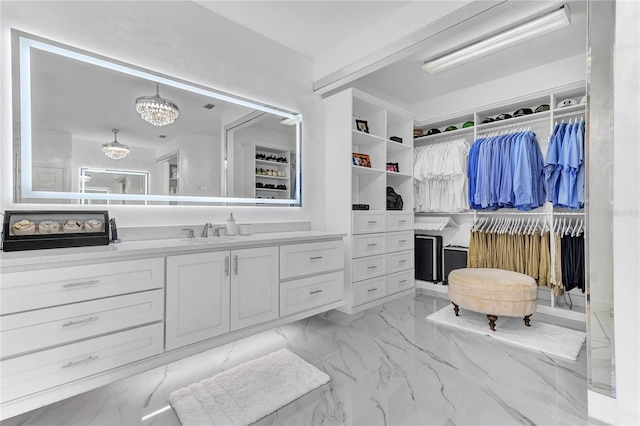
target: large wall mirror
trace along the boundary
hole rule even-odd
[[[219,205],[238,204],[300,206],[301,115],[156,73],[13,30],[15,190],[15,203],[52,203],[75,204],[91,203],[172,205],[200,203]],[[96,170],[120,171],[126,183],[125,190],[97,190],[98,186],[88,184],[87,175],[96,182],[110,174]],[[146,182],[135,185],[130,170],[143,175]]]

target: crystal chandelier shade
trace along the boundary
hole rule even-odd
[[[117,133],[120,131],[117,129],[113,129],[114,137],[114,141],[110,143],[102,144],[102,152],[108,157],[112,159],[117,160],[121,159],[125,157],[129,154],[130,150],[128,146],[121,144],[117,140]]]
[[[144,120],[155,126],[164,126],[172,123],[179,117],[179,110],[177,105],[173,102],[167,99],[160,97],[159,92],[159,83],[156,83],[156,96],[144,96],[136,99],[136,110],[143,120]]]

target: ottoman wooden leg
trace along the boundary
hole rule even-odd
[[[459,316],[459,306],[452,302],[452,303],[454,307],[455,316]]]
[[[524,317],[524,319],[525,324],[528,328],[530,325],[530,320],[531,314]]]
[[[492,315],[488,314],[487,317],[489,321],[490,330],[495,331],[495,320],[496,322],[498,318],[496,315]]]

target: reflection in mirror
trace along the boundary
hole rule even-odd
[[[20,56],[14,57],[15,83],[14,109],[16,150],[20,157],[16,165],[16,202],[84,203],[88,200],[107,200],[141,204],[224,203],[255,203],[258,197],[263,203],[282,205],[300,205],[299,175],[301,162],[290,160],[300,155],[301,118],[299,114],[274,108],[157,74],[14,31],[14,43]],[[258,117],[249,126],[258,131],[279,133],[273,127],[281,126],[287,135],[280,139],[265,136],[265,141],[273,139],[276,147],[282,143],[288,166],[295,167],[272,181],[286,177],[288,182],[278,182],[269,196],[255,192],[255,161],[248,161],[241,155],[225,151],[244,149],[224,140],[229,125],[246,116]],[[110,170],[134,170],[147,174],[147,192],[83,190],[78,172],[80,168]],[[279,124],[283,120],[293,123],[292,128]],[[236,177],[253,175],[253,179],[237,180]]]
[[[137,171],[106,169],[99,169],[80,167],[79,184],[81,193],[90,194],[129,194],[148,195],[149,191],[149,172],[143,171]],[[125,204],[129,205],[133,204],[138,205],[148,203],[145,201],[125,200],[102,200],[82,199],[81,204]]]
[[[296,154],[296,122],[267,114],[253,114],[239,120],[226,128],[227,153],[230,166],[228,170],[229,182],[228,188],[230,197],[249,198],[254,198],[262,200],[285,199],[295,199],[296,177],[296,165],[298,160]]]

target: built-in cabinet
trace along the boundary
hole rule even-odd
[[[343,309],[350,314],[413,291],[413,274],[408,272],[413,269],[413,238],[409,237],[413,229],[413,116],[404,110],[355,89],[348,89],[325,99],[325,138],[326,142],[325,159],[327,170],[325,181],[325,214],[327,231],[346,232],[345,255],[345,293],[348,303]],[[387,188],[391,188],[403,198],[403,205],[401,210],[387,210]]]
[[[291,151],[282,149],[281,147],[262,144],[255,146],[255,198],[289,199],[291,187]]]
[[[78,265],[51,268],[46,264],[24,269],[19,267],[4,268],[0,277],[1,328],[0,363],[3,419],[122,378],[125,371],[135,373],[239,338],[340,306],[344,303],[344,251],[342,237],[337,233],[330,238],[315,239],[293,238],[291,242],[269,245],[262,239],[252,247],[240,240],[242,247],[221,249],[225,245],[211,244],[219,249],[189,249],[187,254],[173,248],[168,255],[146,258],[139,252],[136,260],[91,261],[79,260]]]

